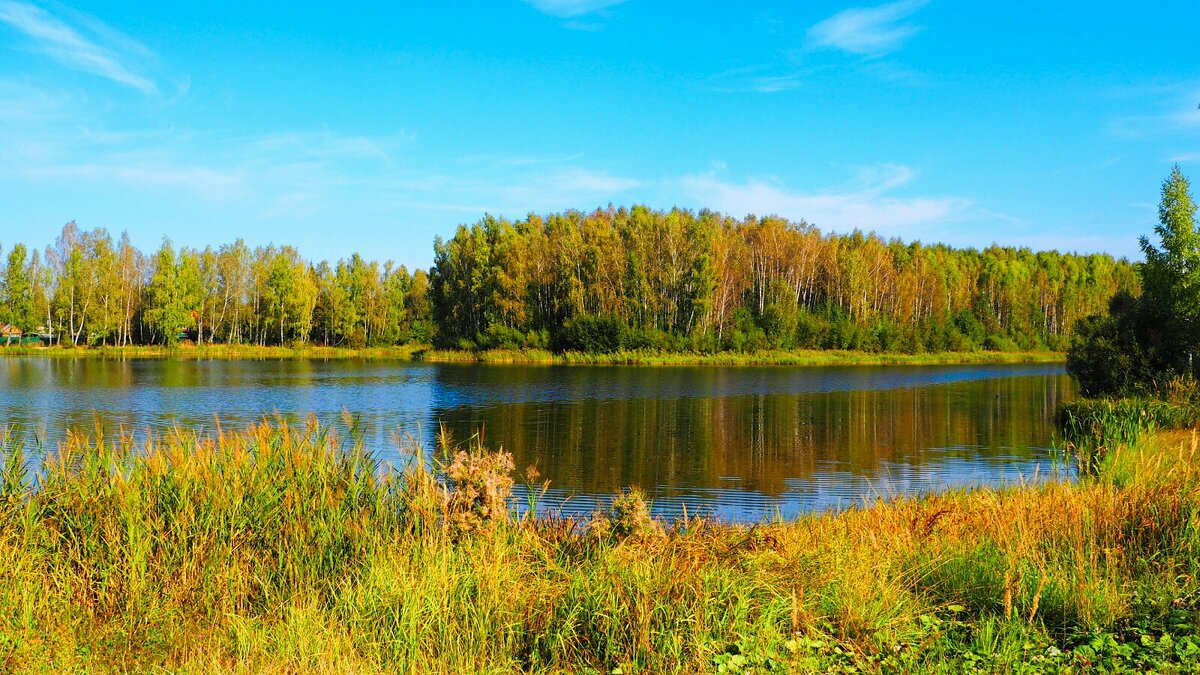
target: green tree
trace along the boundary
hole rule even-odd
[[[1094,396],[1151,391],[1182,375],[1192,377],[1200,324],[1200,234],[1197,230],[1196,209],[1187,180],[1176,165],[1163,185],[1159,211],[1159,224],[1154,228],[1159,240],[1157,247],[1144,235],[1139,241],[1147,259],[1138,267],[1143,291],[1140,299],[1121,292],[1114,296],[1107,315],[1090,317],[1079,322],[1068,356],[1067,371],[1079,380],[1085,395]]]
[[[195,324],[192,312],[200,309],[201,283],[198,264],[193,257],[182,251],[178,262],[173,248],[169,240],[165,239],[153,261],[153,272],[147,290],[147,305],[145,313],[145,322],[160,338],[164,344],[173,345],[179,341],[179,335]]]
[[[38,320],[37,311],[35,306],[33,281],[30,276],[27,248],[18,242],[8,254],[1,297],[7,309],[7,320],[24,331],[32,331]]]
[[[1196,226],[1196,206],[1191,195],[1189,183],[1176,165],[1163,185],[1159,211],[1159,224],[1154,228],[1161,244],[1155,247],[1145,235],[1139,241],[1146,258],[1140,269],[1143,288],[1141,313],[1147,330],[1142,331],[1147,347],[1160,368],[1176,372],[1191,372],[1188,361],[1194,358],[1200,338],[1197,334],[1200,323],[1200,234]]]

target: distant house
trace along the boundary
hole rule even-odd
[[[13,344],[20,344],[23,336],[23,332],[11,324],[5,323],[0,323],[0,344],[6,345]]]

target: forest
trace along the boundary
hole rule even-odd
[[[590,212],[572,211],[511,221],[487,216],[471,226],[460,225],[451,239],[434,241],[434,264],[429,271],[354,256],[334,262],[308,260],[289,245],[250,248],[243,240],[203,249],[176,248],[167,240],[154,252],[142,252],[124,235],[115,240],[105,229],[82,230],[72,221],[43,253],[17,243],[6,253],[0,276],[0,319],[57,345],[210,344],[384,346],[417,342],[458,349],[530,348],[596,352],[644,349],[705,352],[803,348],[901,352],[1066,350],[1078,319],[1103,312],[1115,293],[1139,293],[1139,280],[1132,263],[1103,254],[1084,255],[994,246],[981,250],[885,239],[872,233],[826,234],[810,224],[773,217],[738,219],[713,212],[611,207]]]
[[[432,334],[428,301],[428,275],[422,269],[410,274],[404,266],[365,260],[357,254],[335,263],[306,261],[291,245],[249,248],[241,239],[215,248],[176,250],[167,240],[151,255],[138,250],[124,233],[116,242],[105,229],[81,230],[71,221],[42,255],[18,243],[7,255],[2,278],[0,320],[46,336],[53,344],[92,345],[175,344],[185,339],[201,343],[268,345],[308,343],[357,347],[427,342]]]

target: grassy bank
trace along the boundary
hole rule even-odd
[[[707,365],[746,366],[786,365],[913,365],[1023,363],[1055,363],[1064,361],[1064,355],[1057,352],[948,352],[928,354],[881,353],[832,350],[808,350],[713,353],[709,354],[648,351],[628,351],[600,354],[575,352],[557,353],[546,350],[435,350],[426,345],[413,345],[356,349],[310,345],[290,346],[224,345],[167,347],[157,346],[95,347],[0,347],[0,356],[94,357],[105,358],[172,358],[189,359],[368,358],[413,360],[436,363],[479,363],[579,365]]]
[[[9,435],[0,510],[0,669],[7,672],[199,671],[344,672],[963,672],[1093,672],[1096,668],[1185,672],[1200,668],[1200,458],[1193,434],[1159,434],[1109,455],[1106,472],[1076,485],[962,492],[750,527],[693,520],[664,525],[649,520],[643,502],[629,493],[589,522],[511,518],[504,506],[512,460],[469,448],[451,458],[437,478],[419,469],[384,473],[360,447],[311,422],[306,426],[267,425],[201,438],[186,432],[144,440],[72,434],[47,461],[35,485],[21,472],[25,442]]]
[[[928,354],[881,353],[833,350],[798,350],[786,351],[695,353],[680,353],[649,351],[626,351],[602,354],[573,352],[557,353],[544,350],[506,350],[460,351],[429,350],[418,353],[418,360],[430,362],[465,363],[572,364],[613,365],[736,365],[754,366],[763,365],[916,365],[994,363],[1049,363],[1062,362],[1065,355],[1055,352],[948,352]]]

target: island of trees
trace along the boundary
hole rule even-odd
[[[1112,257],[994,246],[981,250],[889,240],[857,231],[847,234],[823,233],[814,226],[773,217],[737,219],[710,211],[658,210],[637,206],[530,216],[515,222],[488,216],[434,244],[435,262],[429,271],[351,256],[339,261],[310,261],[289,245],[250,248],[242,241],[202,249],[176,248],[166,239],[155,252],[140,252],[125,234],[115,240],[105,229],[84,230],[69,222],[53,244],[41,252],[16,243],[7,253],[0,279],[0,319],[56,345],[112,345],[197,343],[271,345],[314,344],[359,348],[424,342],[451,349],[531,348],[593,352],[645,349],[702,352],[805,348],[904,352],[1066,350],[1078,319],[1103,312],[1114,295],[1134,297],[1141,284],[1132,264]]]

